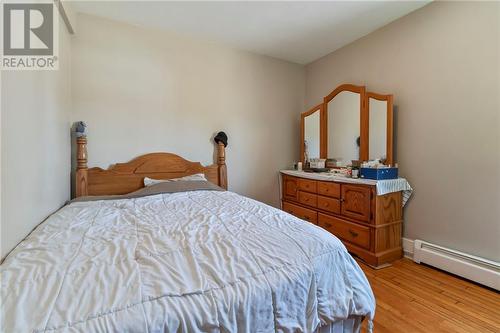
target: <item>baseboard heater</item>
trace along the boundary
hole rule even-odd
[[[418,263],[424,263],[443,270],[495,289],[500,291],[500,263],[447,248],[433,244],[420,240],[414,240],[414,249],[413,260]]]

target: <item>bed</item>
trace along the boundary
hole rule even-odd
[[[168,153],[148,154],[109,169],[87,168],[86,138],[79,138],[77,147],[76,198],[56,212],[40,225],[9,254],[1,266],[2,332],[336,332],[358,332],[365,318],[370,331],[375,309],[374,296],[364,274],[339,240],[326,231],[275,208],[226,190],[227,182],[224,145],[219,142],[217,164],[207,167]],[[169,179],[181,177],[202,172],[209,181],[182,181],[161,183],[143,188],[143,178]]]

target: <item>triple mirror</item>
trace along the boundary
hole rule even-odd
[[[303,113],[301,117],[301,160],[304,162],[314,158],[321,158],[328,159],[334,162],[336,166],[350,166],[357,162],[377,159],[387,165],[393,165],[393,96],[367,92],[364,86],[345,84],[338,87],[325,97],[322,103]]]

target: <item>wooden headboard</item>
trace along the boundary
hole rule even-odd
[[[86,136],[77,138],[77,163],[75,177],[75,193],[76,197],[91,195],[105,195],[126,194],[144,187],[143,181],[144,177],[148,177],[156,179],[168,179],[181,177],[198,173],[204,173],[207,179],[211,182],[223,188],[227,189],[227,173],[225,161],[225,145],[221,142],[217,143],[217,163],[206,167],[198,162],[191,162],[177,155],[169,153],[152,153],[140,156],[126,163],[117,163],[106,170],[96,167],[92,168],[88,168],[87,163],[87,140]]]

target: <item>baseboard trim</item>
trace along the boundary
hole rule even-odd
[[[408,238],[402,238],[402,244],[404,256],[405,257],[413,260],[414,254],[414,240],[412,240]]]
[[[424,263],[443,270],[463,277],[494,289],[500,290],[500,263],[459,251],[420,240],[413,240],[413,260],[417,263]]]

